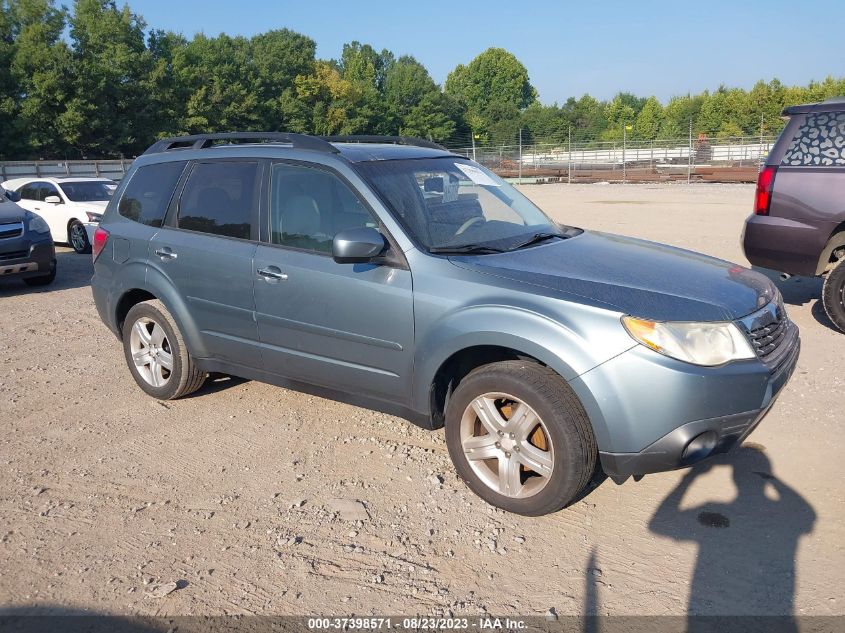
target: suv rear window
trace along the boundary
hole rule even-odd
[[[799,128],[781,162],[782,165],[799,166],[845,166],[845,112],[835,113],[826,112],[808,114],[804,122]]]
[[[185,229],[244,239],[250,239],[259,169],[257,162],[221,161],[218,162],[197,163],[192,170],[180,198],[178,218],[178,227]]]
[[[170,201],[179,178],[186,165],[186,161],[176,161],[143,166],[139,168],[131,178],[120,200],[117,211],[123,216],[134,221],[153,227],[161,227]]]

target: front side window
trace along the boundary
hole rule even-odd
[[[21,199],[34,201],[38,201],[38,183],[29,183],[23,187],[20,191]]]
[[[62,199],[57,188],[53,185],[49,183],[41,183],[39,187],[39,200],[46,200],[47,197],[52,196],[58,197],[61,201]]]
[[[534,236],[547,234],[560,235],[560,228],[523,195],[496,175],[477,164],[458,157],[374,161],[357,163],[356,168],[369,181],[412,237],[430,251],[478,247],[494,250],[506,250],[519,246]]]
[[[178,215],[178,228],[242,239],[250,239],[254,210],[254,205],[257,201],[258,172],[258,162],[219,161],[215,162],[198,163],[194,166],[186,183],[180,199]]]
[[[331,253],[333,237],[339,232],[350,228],[377,227],[378,223],[349,187],[336,175],[319,168],[279,163],[272,167],[270,220],[271,224],[271,243],[324,253]]]
[[[797,166],[845,166],[845,112],[835,113],[822,113],[808,114],[803,124],[799,128],[781,162],[782,165]]]
[[[118,206],[119,214],[131,220],[153,227],[161,227],[177,183],[186,165],[185,161],[174,161],[139,167],[132,176],[121,197]]]
[[[67,198],[74,202],[84,202],[105,201],[109,200],[114,190],[114,183],[107,181],[82,181],[80,182],[64,182],[61,186]]]

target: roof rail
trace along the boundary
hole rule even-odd
[[[414,146],[447,151],[445,147],[431,141],[415,137],[399,136],[365,135],[346,135],[344,136],[321,136],[320,138],[328,142],[353,143],[382,143]]]
[[[782,116],[791,116],[797,114],[820,112],[842,111],[845,107],[845,96],[837,96],[820,102],[801,104],[789,106],[785,107],[782,112]]]
[[[338,153],[337,149],[328,142],[318,137],[295,133],[275,132],[228,132],[179,136],[158,140],[143,153],[149,154],[182,149],[201,149],[209,147],[217,140],[258,142],[279,142],[290,143],[294,148],[311,150],[326,153]]]

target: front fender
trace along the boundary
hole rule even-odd
[[[503,305],[487,305],[464,307],[445,316],[418,334],[414,376],[413,409],[428,412],[430,387],[438,370],[451,356],[460,351],[475,346],[493,346],[506,347],[533,357],[552,368],[565,380],[569,381],[636,345],[624,331],[619,320],[621,315],[584,305],[568,304],[564,313],[553,318],[529,309]]]

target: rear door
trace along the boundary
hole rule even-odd
[[[168,278],[184,300],[198,330],[203,349],[193,351],[197,356],[255,369],[261,368],[257,326],[254,317],[253,282],[253,260],[258,232],[258,212],[263,166],[258,160],[223,159],[196,162],[190,165],[180,192],[171,206],[166,223],[150,241],[149,265]]]
[[[368,226],[380,228],[378,220],[345,180],[329,169],[312,164],[279,162],[272,165],[266,240],[259,245],[255,257],[255,294],[257,318],[266,370],[291,379],[402,404],[409,400],[414,329],[411,272],[401,265],[339,264],[331,256],[332,239],[337,232],[350,228]]]

